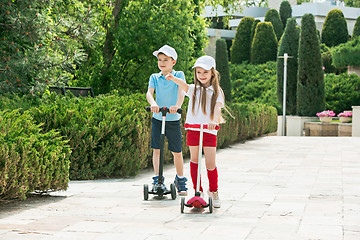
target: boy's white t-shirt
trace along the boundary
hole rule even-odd
[[[211,111],[210,108],[211,98],[213,94],[213,88],[212,86],[205,88],[206,90],[206,98],[207,96],[206,103],[207,101],[206,110],[206,114],[204,114],[201,108],[201,104],[199,104],[200,92],[201,87],[199,85],[197,88],[195,106],[195,115],[192,110],[193,102],[193,96],[195,88],[195,84],[194,84],[189,85],[188,91],[184,94],[189,97],[189,101],[186,119],[186,123],[191,124],[208,124],[214,121],[211,121],[210,116]],[[221,103],[221,108],[224,107],[224,97],[221,91],[220,92],[216,101],[216,103]],[[217,130],[211,130],[205,129],[202,131],[215,135],[217,135]],[[197,128],[186,128],[186,130],[201,131]]]

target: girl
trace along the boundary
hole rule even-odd
[[[194,80],[194,84],[189,85],[180,79],[168,73],[165,78],[174,82],[180,86],[184,90],[190,101],[188,107],[186,119],[186,123],[193,124],[208,124],[208,129],[203,129],[203,147],[209,183],[208,195],[212,198],[214,207],[219,208],[221,205],[218,193],[218,174],[215,160],[217,141],[217,130],[215,130],[216,125],[224,122],[221,116],[221,110],[224,106],[224,95],[219,83],[219,74],[216,69],[215,59],[210,56],[202,56],[196,60],[195,65],[192,67],[195,69]],[[199,141],[200,129],[195,129],[187,128],[187,145],[189,146],[191,158],[190,165],[190,171],[194,188],[196,191],[198,161],[199,145]],[[200,185],[200,192],[204,191]]]

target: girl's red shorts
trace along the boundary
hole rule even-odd
[[[190,146],[199,146],[200,131],[187,130],[187,145]],[[216,147],[217,145],[217,137],[216,135],[204,132],[203,133],[203,147]]]

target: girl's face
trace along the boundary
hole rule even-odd
[[[209,87],[211,83],[211,79],[213,75],[211,70],[206,70],[200,67],[196,67],[195,70],[197,80],[205,87]]]
[[[159,53],[158,56],[158,67],[162,72],[164,74],[170,73],[172,71],[174,64],[175,66],[176,61],[171,57],[164,55],[166,54]]]

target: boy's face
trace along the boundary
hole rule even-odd
[[[166,54],[160,53],[158,55],[158,68],[163,72],[168,73],[172,71],[174,64],[175,66],[176,61],[171,57],[164,55]]]

